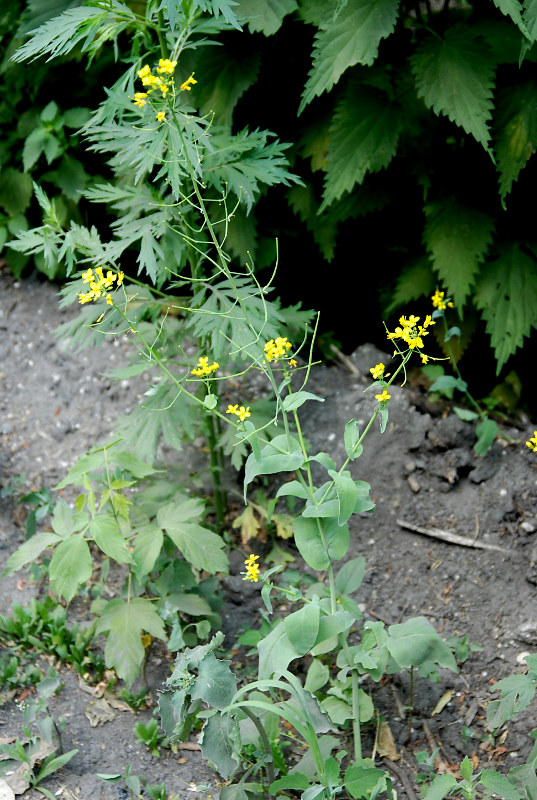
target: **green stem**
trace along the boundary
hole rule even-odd
[[[167,59],[169,57],[169,53],[166,42],[165,37],[163,32],[165,28],[164,22],[164,18],[162,10],[158,10],[157,15],[158,26],[156,29],[157,35],[162,56],[163,59]]]
[[[414,668],[412,665],[410,668],[410,685],[409,708],[408,733],[408,737],[407,742],[410,742],[412,730],[413,712],[414,683]]]
[[[225,491],[223,488],[221,478],[221,468],[218,457],[218,446],[216,440],[214,425],[214,417],[207,415],[205,418],[208,445],[210,456],[210,468],[214,492],[215,505],[218,528],[222,531],[225,524],[225,509],[226,505]]]
[[[458,378],[466,384],[461,374],[451,346],[451,342],[447,338],[446,343],[450,360]],[[479,404],[472,395],[467,388],[464,391],[469,401],[476,409],[480,417],[482,418],[486,417],[486,412],[484,412]],[[448,326],[444,315],[443,319],[445,334],[448,332]]]
[[[272,750],[268,737],[258,716],[251,711],[248,707],[244,706],[242,709],[245,714],[249,717],[257,729],[267,757],[266,766],[268,784],[269,788],[275,779],[274,772]]]

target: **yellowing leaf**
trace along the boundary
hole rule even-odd
[[[442,711],[445,707],[451,700],[453,696],[453,690],[447,690],[438,701],[430,715],[434,716]]]
[[[377,752],[379,756],[385,757],[392,761],[398,761],[401,757],[396,748],[393,736],[388,724],[384,721],[380,721],[379,730],[377,740]]]

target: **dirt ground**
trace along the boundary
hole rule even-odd
[[[410,386],[392,389],[389,424],[382,437],[377,427],[368,438],[363,455],[350,466],[353,476],[370,482],[377,511],[352,521],[350,558],[364,554],[368,565],[365,581],[357,595],[366,619],[381,619],[390,624],[421,614],[431,621],[443,636],[466,636],[484,648],[468,658],[459,675],[442,671],[440,683],[417,682],[412,740],[407,745],[407,681],[398,677],[367,687],[376,705],[388,720],[403,759],[396,763],[394,775],[400,797],[413,797],[414,752],[440,746],[443,760],[454,766],[473,752],[481,767],[493,765],[504,772],[523,761],[533,743],[528,734],[537,726],[535,705],[507,726],[495,743],[480,742],[484,732],[484,705],[494,681],[524,668],[523,655],[537,650],[537,457],[523,444],[536,428],[527,419],[503,428],[501,437],[484,458],[473,454],[474,426],[427,402],[421,389]],[[109,434],[116,414],[128,413],[146,387],[143,376],[115,384],[102,375],[108,368],[127,362],[128,344],[111,338],[98,349],[74,353],[54,337],[53,328],[76,313],[76,309],[58,309],[57,288],[34,277],[18,282],[5,270],[0,270],[0,488],[24,473],[24,487],[55,486],[78,455]],[[107,799],[125,796],[120,788],[101,783],[95,773],[121,773],[129,763],[133,774],[144,775],[151,784],[166,781],[167,789],[185,798],[218,793],[218,779],[196,750],[162,751],[159,760],[136,742],[132,729],[135,721],[150,719],[151,710],[135,714],[117,710],[112,720],[93,728],[85,714],[89,696],[79,688],[76,673],[64,669],[65,684],[52,709],[67,718],[64,749],[80,748],[74,760],[44,783],[57,797]],[[308,389],[327,398],[325,404],[310,403],[304,416],[305,435],[316,448],[325,450],[339,463],[345,458],[342,433],[347,420],[367,421],[376,403],[365,391],[369,367],[390,357],[365,343],[341,365],[314,368]],[[236,631],[244,624],[256,627],[259,597],[235,575],[226,580],[228,601],[223,613],[227,647],[234,646]],[[24,538],[23,509],[8,498],[0,502],[0,568]],[[43,588],[19,575],[0,578],[0,614],[8,613],[14,600],[25,604]],[[146,673],[150,688],[157,691],[169,669],[161,651],[149,657]],[[21,715],[13,700],[0,707],[0,738],[15,734]],[[432,535],[437,529],[466,538],[473,546],[443,541]],[[450,689],[453,696],[442,711],[432,716],[436,703]],[[235,555],[230,561],[237,574],[240,560]],[[463,725],[475,736],[462,737]]]

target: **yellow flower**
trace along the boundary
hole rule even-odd
[[[450,301],[444,300],[445,292],[438,291],[437,289],[431,299],[434,308],[436,308],[439,310],[444,310],[446,307],[453,308],[454,304]]]
[[[149,66],[150,65],[145,65],[139,70],[138,71],[138,77],[141,79],[151,74],[151,70]]]
[[[134,104],[141,108],[145,106],[146,102],[146,99],[148,95],[147,92],[137,92],[134,96]]]
[[[375,380],[379,378],[383,375],[385,367],[384,363],[380,363],[375,366],[375,367],[369,369],[372,375],[372,376]]]
[[[91,268],[89,268],[86,272],[82,274],[82,278],[85,283],[90,283],[93,279],[93,273]]]
[[[123,284],[124,278],[124,273],[121,271],[119,271],[117,275],[117,285],[118,287]]]
[[[391,395],[387,393],[386,389],[385,388],[381,394],[379,394],[375,395],[375,399],[376,399],[380,402],[387,402],[390,398],[391,400]]]
[[[529,441],[526,441],[526,445],[534,452],[537,452],[537,429],[534,433],[533,437],[530,438]]]
[[[161,122],[165,119],[165,115],[166,116],[164,111],[159,111],[157,114],[157,121]]]
[[[419,355],[421,355],[421,359],[423,364],[427,364],[429,359],[429,356],[423,353]]]
[[[204,377],[209,376],[218,369],[219,365],[216,361],[209,365],[207,356],[203,357],[199,356],[197,367],[191,370],[191,374],[192,374],[198,377]]]
[[[174,70],[177,65],[177,61],[171,61],[168,59],[164,59],[160,58],[159,61],[159,66],[156,71],[161,74],[163,73],[168,74],[173,74]]]
[[[192,73],[190,77],[184,82],[180,85],[180,90],[183,91],[191,91],[191,84],[196,84],[197,82],[193,77],[195,73]]]
[[[82,278],[85,283],[89,283],[89,292],[78,294],[79,304],[84,304],[98,299],[106,293],[106,301],[108,305],[113,305],[111,297],[107,290],[113,287],[115,280],[118,287],[123,281],[124,275],[121,271],[116,275],[111,270],[107,270],[106,277],[103,272],[103,268],[100,266],[95,268],[95,274],[90,268],[86,272],[82,274]]]
[[[249,407],[240,406],[239,408],[238,404],[233,405],[229,404],[226,413],[233,414],[239,417],[240,421],[243,422],[247,418],[251,416],[251,411],[250,413]]]
[[[292,367],[296,367],[297,365],[297,361],[294,359],[290,359],[288,363],[289,366]]]
[[[246,573],[241,573],[245,575],[244,576],[243,580],[247,581],[258,582],[260,573],[260,567],[256,562],[259,558],[259,556],[251,554],[244,562],[246,569]]]
[[[264,349],[266,356],[268,362],[275,361],[286,356],[287,352],[292,346],[287,337],[278,337],[275,339],[271,339],[265,344]]]
[[[113,305],[113,302],[110,294],[108,294],[106,298],[106,301],[108,305]]]

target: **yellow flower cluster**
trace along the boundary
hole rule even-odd
[[[374,367],[370,369],[373,379],[377,380],[378,379],[384,374],[385,366],[383,363],[379,363]]]
[[[537,452],[537,429],[534,433],[533,437],[530,438],[529,441],[526,441],[526,445],[534,452]]]
[[[242,423],[245,419],[251,416],[250,412],[249,407],[240,406],[239,408],[238,404],[233,405],[229,404],[226,413],[231,414],[237,415]]]
[[[258,582],[260,573],[260,567],[256,562],[259,558],[259,556],[251,554],[244,562],[247,571],[244,576],[243,580],[247,581]]]
[[[203,357],[199,357],[197,367],[193,369],[190,373],[198,377],[205,377],[209,376],[218,369],[219,365],[216,361],[209,365],[207,356]]]
[[[444,310],[448,307],[453,309],[454,305],[451,301],[444,300],[445,292],[438,291],[437,289],[431,299],[434,308],[440,310]]]
[[[265,344],[264,349],[267,361],[276,361],[286,356],[287,352],[292,346],[287,337],[277,337],[276,339],[272,339]],[[296,365],[296,361],[293,365],[292,366]]]
[[[164,99],[173,86],[173,78],[173,74],[178,62],[160,58],[159,65],[156,69],[157,75],[153,74],[151,68],[146,64],[137,73],[145,89],[144,91],[135,93],[134,98],[134,102],[140,109],[146,105],[148,96],[158,88],[161,92]],[[180,85],[180,91],[191,91],[191,85],[197,83],[192,74],[185,82]],[[165,111],[159,111],[156,118],[159,122],[164,120],[165,116]]]
[[[400,338],[406,343],[409,349],[414,350],[420,350],[424,347],[423,338],[430,332],[426,329],[436,323],[432,319],[431,315],[426,315],[423,325],[418,325],[420,317],[411,314],[408,318],[402,316],[399,320],[400,326],[396,327],[394,332],[387,332],[387,338],[391,340]],[[423,363],[427,363],[428,359],[427,355],[420,353]]]
[[[117,288],[122,285],[124,278],[124,273],[121,271],[115,275],[112,271],[108,270],[105,277],[102,267],[97,267],[94,272],[90,267],[82,276],[83,282],[89,284],[90,290],[86,293],[79,293],[78,296],[80,305],[90,302],[95,301],[106,294],[106,301],[108,305],[112,305],[112,300],[108,290],[114,288],[114,282]]]

